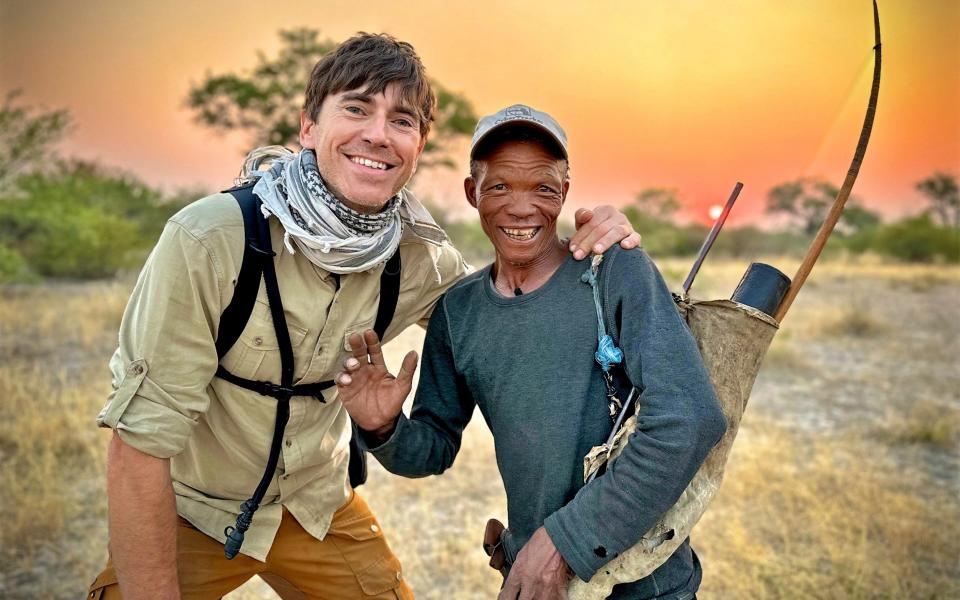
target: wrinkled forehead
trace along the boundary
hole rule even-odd
[[[563,179],[567,171],[567,160],[561,157],[547,145],[536,139],[502,139],[489,147],[473,161],[486,175],[494,173],[519,177],[535,177],[555,179]]]

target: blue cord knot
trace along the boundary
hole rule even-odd
[[[589,284],[592,288],[598,323],[598,348],[595,354],[595,358],[605,372],[609,372],[611,367],[621,363],[623,359],[623,351],[615,345],[611,336],[607,334],[605,326],[598,284],[598,276],[599,266],[602,261],[603,255],[595,255],[590,268],[582,274],[581,281]]]
[[[604,335],[599,339],[598,348],[595,354],[595,359],[602,367],[605,372],[610,370],[611,366],[616,365],[621,363],[623,359],[623,353],[621,349],[614,345],[613,338],[609,335]]]

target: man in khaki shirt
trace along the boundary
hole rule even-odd
[[[270,448],[278,401],[215,377],[218,361],[215,345],[221,313],[231,301],[244,252],[244,228],[237,202],[224,192],[191,203],[170,220],[141,273],[123,317],[119,346],[111,361],[114,391],[98,417],[98,425],[116,430],[107,455],[111,561],[90,589],[90,598],[218,598],[258,573],[286,598],[412,598],[376,520],[347,479],[351,426],[333,387],[317,397],[293,396],[282,442],[279,465],[236,560],[223,558],[224,528],[233,525],[241,505],[260,481]],[[348,337],[371,327],[376,316],[383,261],[396,249],[403,260],[397,309],[384,337],[387,341],[412,324],[425,322],[440,295],[468,272],[462,258],[422,206],[403,188],[414,171],[432,122],[435,98],[413,47],[383,35],[360,35],[345,42],[316,65],[307,88],[299,141],[305,150],[263,176],[254,189],[269,212],[275,267],[294,356],[294,384],[330,381],[349,351]],[[263,285],[243,334],[219,363],[236,376],[252,380],[280,382],[279,347]],[[634,247],[639,241],[622,216],[605,207],[596,216],[577,219],[584,224],[571,241],[579,257],[617,242]]]

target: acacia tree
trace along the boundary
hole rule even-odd
[[[935,172],[934,174],[916,183],[915,188],[931,202],[931,211],[937,218],[943,226],[956,228],[960,228],[960,194],[955,176],[942,172]]]
[[[653,187],[655,188],[646,188],[642,190],[635,195],[634,204],[640,211],[651,217],[664,221],[672,222],[681,205],[677,197],[677,189],[671,188]]]
[[[826,180],[807,178],[802,178],[780,184],[767,191],[766,213],[787,215],[792,221],[800,225],[805,235],[813,235],[818,231],[835,199],[839,191],[836,186]],[[851,233],[878,225],[880,220],[877,214],[861,206],[856,199],[851,198],[847,203],[838,225],[841,231]]]
[[[66,109],[39,113],[35,108],[19,105],[16,101],[21,92],[13,91],[7,94],[0,109],[0,195],[9,193],[20,175],[38,170],[46,164],[56,161],[51,147],[64,136],[70,127],[71,119]]]
[[[258,51],[257,65],[245,72],[214,75],[209,72],[199,84],[192,85],[186,99],[187,106],[193,111],[196,122],[221,132],[246,131],[251,135],[253,144],[295,146],[298,139],[300,110],[303,104],[304,90],[313,67],[324,55],[336,47],[337,43],[329,39],[320,39],[318,30],[306,28],[278,31],[282,45],[276,57],[269,57]],[[464,96],[448,90],[436,82],[431,81],[438,98],[438,109],[429,139],[420,162],[421,168],[435,165],[454,166],[454,161],[447,155],[451,140],[459,136],[472,134],[477,118],[470,103]]]

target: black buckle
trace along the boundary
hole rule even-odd
[[[270,396],[280,400],[288,400],[295,395],[295,390],[291,387],[286,387],[281,385],[277,385],[271,382],[265,381],[258,381],[256,384],[256,392],[262,395]]]

